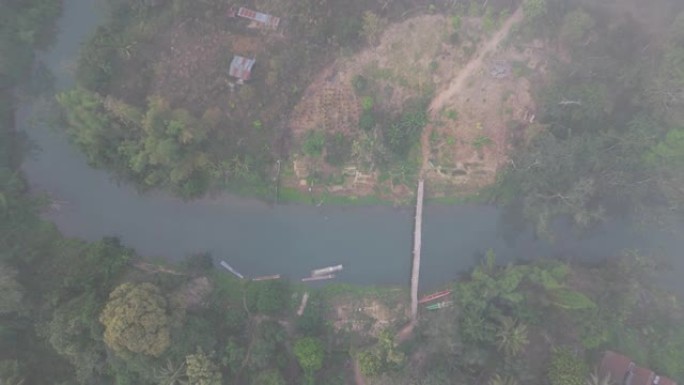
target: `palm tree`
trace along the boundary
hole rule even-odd
[[[594,372],[590,374],[586,381],[586,385],[613,385],[614,383],[611,378],[610,372],[603,376],[600,375],[596,369]]]
[[[184,385],[188,382],[183,378],[185,375],[185,361],[181,362],[179,365],[175,366],[171,361],[172,360],[167,360],[166,366],[154,371],[154,377],[157,384],[162,385]]]
[[[513,377],[509,376],[501,376],[498,374],[493,375],[488,382],[488,385],[518,385],[518,381]]]
[[[502,317],[496,336],[497,340],[497,348],[507,356],[515,356],[522,352],[527,344],[529,344],[527,326],[510,317]]]

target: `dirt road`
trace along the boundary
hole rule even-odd
[[[458,73],[451,81],[446,89],[439,92],[430,104],[428,110],[433,121],[436,116],[450,99],[459,92],[466,86],[466,80],[482,68],[485,58],[497,49],[499,45],[508,35],[511,29],[514,25],[522,20],[524,16],[522,7],[519,7],[503,24],[497,32],[487,40],[485,44],[480,47],[473,57]],[[423,160],[422,165],[422,175],[428,170],[430,155],[430,146],[429,139],[433,127],[429,125],[425,127],[421,140]]]

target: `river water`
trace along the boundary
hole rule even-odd
[[[332,264],[345,264],[345,270],[337,276],[340,281],[361,284],[408,284],[411,259],[413,210],[384,207],[316,207],[300,205],[281,205],[273,207],[252,199],[224,196],[187,203],[162,193],[140,195],[132,186],[114,182],[106,172],[89,168],[83,155],[70,145],[62,131],[31,123],[36,110],[35,105],[25,104],[18,110],[18,124],[41,149],[23,164],[23,169],[33,190],[47,192],[60,203],[60,208],[47,214],[65,235],[94,240],[106,236],[117,236],[144,256],[177,259],[194,252],[210,252],[218,259],[225,259],[239,271],[248,276],[279,273],[292,278],[305,277],[311,269]],[[448,206],[428,205],[424,211],[421,287],[429,289],[455,278],[459,272],[469,269],[480,255],[490,248],[496,251],[501,262],[515,258],[570,257],[597,258],[613,256],[626,249],[638,249],[670,258],[674,268],[661,279],[684,295],[684,283],[677,278],[684,272],[684,261],[679,257],[684,241],[680,236],[684,231],[666,233],[640,229],[625,223],[610,223],[586,236],[578,237],[561,225],[558,240],[553,244],[534,239],[529,231],[522,231],[514,238],[506,236],[511,228],[498,209],[489,206],[473,205]],[[65,0],[64,14],[60,21],[56,44],[42,58],[55,75],[57,90],[73,87],[73,72],[80,45],[103,19],[103,7],[95,0]]]

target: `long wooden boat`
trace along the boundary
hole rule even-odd
[[[452,301],[444,301],[437,303],[426,306],[426,309],[431,310],[436,310],[448,307],[449,306],[452,304]]]
[[[252,278],[252,281],[258,281],[273,280],[280,279],[282,275],[278,274],[274,274],[276,275],[269,275]]]
[[[342,270],[343,269],[343,265],[339,264],[341,265],[338,265],[330,266],[319,269],[312,270],[311,275],[312,277],[317,276],[319,276],[331,274]]]
[[[327,275],[322,275],[307,277],[302,279],[301,281],[304,282],[314,281],[331,279],[335,278],[335,275],[333,274],[329,274]]]
[[[220,264],[223,267],[232,273],[236,276],[241,279],[244,279],[244,276],[238,272],[231,266],[225,261],[221,261]]]
[[[434,300],[447,296],[451,294],[452,290],[446,290],[438,292],[423,297],[417,302],[420,304],[425,303]]]

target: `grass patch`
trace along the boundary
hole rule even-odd
[[[325,147],[325,134],[321,131],[310,130],[306,135],[304,141],[302,145],[302,150],[305,155],[311,157],[320,157],[322,154]]]
[[[455,121],[457,120],[459,115],[457,110],[451,109],[445,109],[447,110],[443,110],[443,116],[453,121]]]
[[[450,205],[473,204],[479,203],[482,204],[489,202],[484,195],[477,193],[462,195],[447,195],[440,197],[429,197],[425,198],[425,204],[444,205]]]
[[[517,78],[524,77],[526,77],[532,74],[533,72],[527,65],[527,63],[519,61],[513,61],[512,64],[512,71],[513,75]]]
[[[374,286],[363,286],[340,283],[328,285],[321,289],[321,293],[327,300],[342,296],[350,296],[359,299],[365,299],[371,297],[387,304],[390,303],[396,303],[402,301],[406,301],[408,304],[408,289],[394,287]]]
[[[283,203],[315,205],[320,203],[328,205],[335,205],[344,206],[348,205],[363,206],[393,206],[395,202],[383,198],[378,195],[356,196],[343,196],[331,194],[327,192],[320,194],[313,195],[291,187],[286,187],[281,189],[279,198],[279,202]]]
[[[493,143],[492,139],[486,136],[482,135],[473,140],[472,144],[476,149],[480,149]]]

